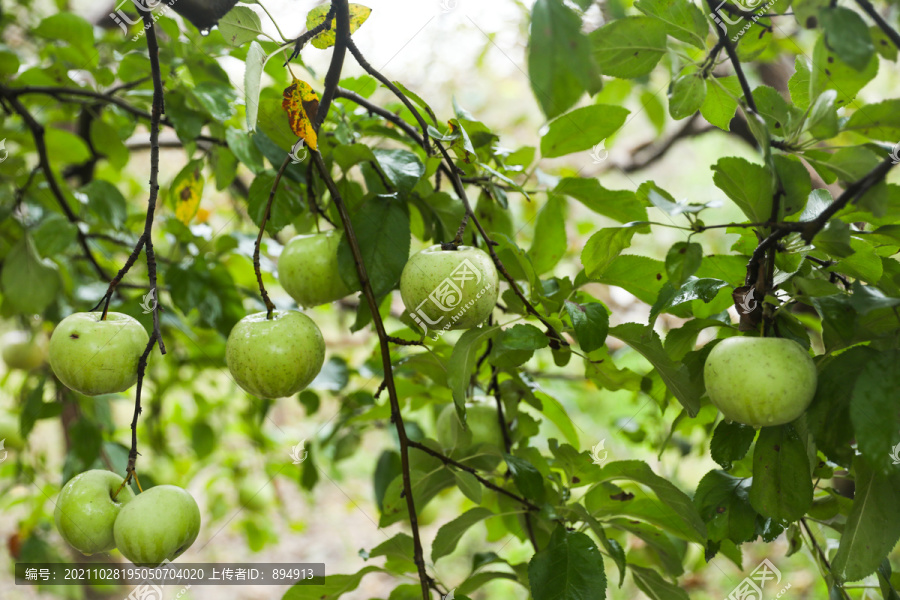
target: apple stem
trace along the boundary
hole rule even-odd
[[[292,158],[288,154],[285,158],[277,174],[270,192],[254,248],[253,261],[254,269],[262,298],[267,310],[267,319],[272,321],[275,307],[269,297],[264,285],[260,265],[260,248],[266,225],[269,219],[272,207],[277,190],[283,175]]]

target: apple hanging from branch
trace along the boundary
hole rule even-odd
[[[278,261],[278,279],[285,291],[302,307],[308,308],[336,301],[352,293],[339,275],[337,253],[342,233],[336,229],[320,233],[296,236],[286,244]]]
[[[713,404],[722,412],[726,419],[759,428],[789,423],[802,415],[813,399],[817,384],[817,373],[815,365],[806,350],[796,342],[782,338],[732,337],[720,341],[708,355],[704,369],[706,390]]]
[[[103,320],[99,312],[73,313],[61,321],[52,334],[49,347],[49,360],[53,371],[63,384],[75,391],[90,396],[126,391],[136,383],[138,362],[149,341],[149,336],[140,323],[131,316],[110,311]]]
[[[196,501],[185,489],[171,485],[161,485],[149,489],[138,495],[122,509],[115,521],[114,530],[115,545],[126,558],[138,566],[156,567],[166,560],[171,561],[178,557],[193,544],[199,534],[201,517]]]
[[[122,509],[134,499],[134,494],[128,486],[121,487],[122,478],[115,473],[103,470],[91,470],[80,474],[68,481],[61,491],[57,500],[54,515],[57,530],[68,544],[86,555],[109,551],[116,547],[114,536],[114,525]]]

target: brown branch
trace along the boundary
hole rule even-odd
[[[739,60],[736,51],[728,38],[728,34],[719,27],[715,27],[717,33],[721,44],[724,48],[731,62],[739,81],[744,94],[747,106],[754,114],[758,112],[750,87]],[[716,9],[713,5],[713,0],[706,0],[708,7],[714,13]]]
[[[429,600],[431,580],[426,570],[413,493],[409,461],[409,447],[410,443],[402,416],[393,374],[388,337],[378,309],[378,303],[371,285],[347,207],[319,152],[315,149],[311,154],[319,172],[331,195],[344,227],[344,234],[352,254],[363,294],[368,304],[378,338],[384,371],[385,385],[389,395],[392,419],[397,431],[400,448],[403,489],[408,511],[413,541],[413,559],[417,568],[423,600]],[[325,81],[325,87],[316,117],[315,126],[317,130],[326,117],[339,80],[350,39],[348,0],[334,0],[332,6],[335,13],[336,42]]]
[[[536,505],[527,499],[491,482],[480,475],[476,469],[453,459],[419,442],[409,440],[408,443],[409,447],[415,448],[424,452],[442,461],[444,464],[449,465],[472,474],[481,484],[490,489],[506,496],[520,503],[529,511],[540,511],[540,507]]]
[[[324,21],[315,27],[300,35],[298,38],[283,45],[282,48],[286,47],[292,44],[294,45],[294,49],[292,53],[285,62],[283,66],[286,66],[288,63],[299,55],[303,47],[311,40],[319,34],[331,28],[331,24],[335,13],[335,9],[333,5],[327,13]]]
[[[266,225],[270,217],[272,207],[277,190],[283,175],[288,165],[291,161],[291,156],[287,155],[278,171],[272,187],[270,193],[260,225],[259,232],[254,245],[253,261],[254,269],[261,295],[267,310],[267,319],[271,320],[275,307],[269,297],[264,285],[260,265],[260,248]]]
[[[490,237],[474,213],[457,169],[451,157],[442,143],[438,140],[434,140],[436,146],[447,164],[447,170],[456,193],[463,203],[467,217],[474,223],[486,245],[489,253],[496,267],[500,273],[508,282],[512,290],[520,299],[528,312],[538,318],[545,327],[550,338],[551,349],[569,345],[563,337],[535,308],[525,296],[498,256],[494,248],[496,244]],[[351,39],[347,46],[362,68],[393,92],[411,112],[422,128],[424,138],[428,140],[427,123],[409,99],[388,79],[368,62]]]
[[[856,0],[857,4],[870,16],[877,25],[896,46],[900,49],[900,34],[894,29],[889,24],[878,12],[868,0]]]
[[[0,85],[0,96],[7,100],[14,111],[22,117],[30,131],[34,140],[40,167],[53,195],[69,222],[76,225],[77,235],[77,239],[94,270],[101,279],[106,280],[109,276],[96,260],[89,246],[84,232],[77,225],[81,221],[74,212],[66,199],[52,170],[45,141],[45,129],[34,117],[10,89]]]

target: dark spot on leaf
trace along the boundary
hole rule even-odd
[[[181,201],[189,201],[191,198],[191,191],[190,187],[184,187],[179,195]]]
[[[829,56],[827,59],[827,60],[829,63],[833,63],[834,62],[834,58],[833,56]]]
[[[610,495],[610,499],[618,501],[628,501],[634,498],[634,494],[622,491],[616,494]]]
[[[663,279],[662,278],[662,275],[659,273],[656,274],[656,279],[659,280]]]
[[[686,249],[687,248],[683,247],[679,249],[679,253],[681,254],[685,254],[686,253]]]
[[[780,128],[781,126],[780,122],[776,122],[775,124],[775,128]]]
[[[721,506],[717,507],[716,511],[718,514],[722,514],[726,512],[726,508],[724,506]]]
[[[810,16],[806,21],[805,27],[810,29],[815,28],[817,25],[817,18],[813,16]]]
[[[830,76],[831,75],[830,70],[826,69],[825,70],[826,75]]]
[[[780,452],[780,445],[775,444],[773,448],[776,452]]]
[[[580,483],[580,478],[576,476],[573,476],[572,479],[572,483]]]
[[[879,43],[886,46],[887,44],[886,40],[882,40],[884,39],[880,40],[879,39]]]

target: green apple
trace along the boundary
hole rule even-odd
[[[4,441],[4,449],[22,450],[25,444],[20,432],[19,420],[12,415],[0,414],[0,441]]]
[[[495,267],[488,253],[474,247],[462,246],[455,250],[443,250],[439,244],[425,249],[410,258],[402,271],[400,283],[401,296],[411,318],[429,333],[454,329],[469,329],[482,323],[491,313],[497,301],[499,278]]]
[[[49,349],[49,360],[55,375],[70,389],[91,396],[125,391],[136,383],[138,361],[149,341],[149,336],[140,323],[129,315],[108,311],[106,319],[101,320],[101,312],[75,313],[65,318],[58,324],[51,337]]]
[[[497,411],[495,407],[485,404],[472,404],[466,406],[466,426],[461,423],[457,415],[455,405],[451,403],[444,408],[439,415],[436,424],[438,440],[444,448],[467,448],[483,444],[503,447],[504,442]]]
[[[773,426],[788,423],[799,417],[812,401],[817,385],[817,372],[809,353],[795,341],[780,338],[733,337],[720,341],[709,354],[704,367],[706,390],[712,402],[723,414],[726,419],[755,427]]]
[[[290,396],[305,388],[319,373],[324,363],[325,345],[321,332],[312,319],[298,311],[273,311],[273,319],[267,319],[266,313],[262,312],[247,316],[237,323],[230,333],[226,345],[226,362],[233,377],[240,387],[249,393],[259,397],[271,399]]]
[[[325,232],[294,237],[286,244],[278,261],[278,278],[285,291],[302,307],[312,307],[336,301],[352,293],[339,275],[337,253],[342,233],[336,229]]]
[[[137,566],[156,567],[166,560],[173,561],[191,546],[199,534],[201,517],[197,503],[185,489],[171,485],[161,485],[149,489],[138,495],[128,505],[123,508],[115,522],[114,531],[115,542],[122,555]]]
[[[68,481],[61,491],[57,500],[54,517],[57,529],[65,541],[85,555],[109,551],[115,548],[114,525],[123,508],[127,506],[134,498],[134,494],[128,486],[123,487],[114,500],[113,495],[121,486],[123,478],[115,473],[104,470],[91,470],[80,474]]]
[[[274,482],[261,477],[249,476],[243,478],[240,483],[238,489],[238,497],[241,507],[256,512],[261,512],[271,507],[275,499],[273,486]]]
[[[17,369],[29,371],[41,367],[47,359],[48,345],[46,336],[42,333],[33,335],[25,331],[11,331],[4,335],[0,341],[0,346],[3,360],[10,369]]]

